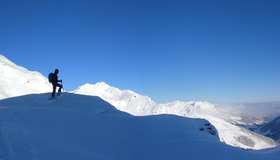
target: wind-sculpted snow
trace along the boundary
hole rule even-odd
[[[151,100],[149,97],[140,95],[132,91],[126,90],[121,90],[115,87],[110,86],[104,82],[100,82],[94,85],[90,84],[83,85],[73,92],[74,93],[89,95],[93,95],[98,96],[110,103],[116,107],[120,110],[137,116],[150,115],[169,114],[176,115],[184,117],[193,118],[200,118],[208,120],[213,126],[217,129],[220,141],[233,146],[246,149],[254,149],[256,150],[274,147],[276,146],[276,143],[271,139],[253,132],[245,128],[236,125],[231,123],[237,118],[219,111],[216,106],[207,102],[182,102],[178,101],[170,103],[164,104],[158,104]]]

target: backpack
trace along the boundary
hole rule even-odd
[[[54,75],[53,73],[49,73],[48,78],[49,82],[52,83],[53,83]]]

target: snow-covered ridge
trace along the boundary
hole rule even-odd
[[[158,104],[150,98],[146,96],[141,95],[129,90],[121,90],[115,87],[110,86],[104,82],[99,82],[95,84],[87,84],[83,85],[73,92],[73,93],[89,95],[98,96],[110,103],[116,107],[120,110],[135,115],[139,116],[148,115],[171,114],[191,118],[200,118],[208,120],[213,126],[217,129],[220,140],[221,141],[233,146],[242,148],[247,149],[255,149],[255,150],[268,148],[275,147],[276,143],[271,139],[253,132],[245,128],[229,123],[242,118],[236,117],[222,113],[218,110],[216,106],[208,102],[185,102],[177,101],[169,103],[163,104]]]
[[[0,55],[0,99],[1,99],[23,95],[35,93],[40,93],[49,92],[51,91],[51,87],[47,79],[43,75],[38,72],[32,71],[30,71],[22,67],[15,64],[2,55]]]
[[[129,90],[121,90],[115,87],[113,87],[109,85],[104,82],[98,82],[100,83],[92,84],[86,84],[81,86],[76,90],[72,92],[74,93],[88,95],[93,95],[98,96],[107,101],[118,108],[119,110],[127,112],[134,115],[141,115],[139,116],[146,115],[150,115],[151,111],[156,105],[156,103],[151,100],[148,96],[143,96]]]

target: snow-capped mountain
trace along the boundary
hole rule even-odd
[[[86,84],[82,86],[81,86],[76,90],[73,93],[79,94],[90,95],[98,96],[110,103],[114,106],[116,106],[119,110],[127,112],[133,115],[143,116],[144,115],[151,115],[151,113],[153,109],[157,104],[151,100],[148,96],[143,96],[129,90],[121,90],[115,87],[113,87],[109,85],[104,82],[99,82],[94,85],[92,84]]]
[[[242,118],[233,116],[222,113],[218,110],[216,106],[207,102],[182,102],[178,101],[170,103],[164,104],[158,104],[153,101],[149,97],[140,95],[132,91],[128,90],[121,90],[115,87],[110,86],[104,82],[100,82],[95,84],[86,84],[80,87],[72,93],[89,95],[98,96],[110,103],[122,111],[127,112],[131,114],[140,116],[147,115],[170,114],[177,115],[190,118],[200,118],[208,120],[213,126],[217,129],[220,141],[233,146],[242,148],[247,149],[261,149],[275,147],[276,143],[271,139],[262,135],[258,134],[240,126],[235,125],[229,122],[231,122]]]
[[[276,118],[267,124],[261,127],[258,131],[264,135],[273,139],[279,143],[280,143],[280,116]]]
[[[48,81],[43,75],[38,72],[30,71],[26,69],[15,64],[2,55],[0,55],[0,99],[17,96],[29,94],[34,93],[39,93],[50,92],[52,89]]]

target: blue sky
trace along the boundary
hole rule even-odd
[[[21,0],[0,0],[0,53],[4,55],[16,63],[29,69],[38,71],[46,75],[55,68],[60,68],[59,76],[63,79],[66,90],[73,90],[85,83],[94,83],[102,81],[122,89],[128,89],[149,96],[157,102],[167,102],[175,100],[204,100],[218,103],[276,101],[280,101],[280,32],[280,2],[276,0],[176,0],[83,0],[69,1],[35,0],[31,1]]]

